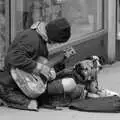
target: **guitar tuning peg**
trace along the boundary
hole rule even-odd
[[[72,47],[67,47],[64,51],[65,56],[68,58],[73,55],[77,53],[76,52],[74,48]]]
[[[76,54],[76,52],[74,48],[72,46],[71,48],[71,52],[72,54]]]

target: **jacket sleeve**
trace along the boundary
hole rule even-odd
[[[34,54],[35,50],[33,46],[28,37],[23,37],[21,41],[14,45],[13,46],[8,52],[7,57],[7,63],[11,66],[19,68],[27,72],[32,72],[34,68],[35,68],[37,63],[33,60],[32,61],[32,57],[30,57]]]

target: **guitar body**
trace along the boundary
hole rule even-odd
[[[12,77],[17,85],[26,96],[30,98],[34,98],[33,99],[38,97],[43,93],[44,93],[46,89],[47,83],[44,83],[40,76],[37,76],[26,72],[16,68],[17,69],[13,68],[12,67],[11,72]]]
[[[34,98],[33,99],[38,97],[43,93],[45,92],[47,86],[47,82],[44,82],[41,77],[42,76],[39,76],[32,74],[26,72],[17,68],[12,68],[11,70],[11,74],[13,79],[17,85],[26,96],[30,98]],[[48,60],[46,58],[42,57],[40,57],[37,61],[42,63],[43,64],[47,64],[48,62]]]

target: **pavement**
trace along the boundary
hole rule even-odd
[[[67,109],[69,108],[65,108],[61,110],[56,110],[58,111],[47,109],[40,109],[38,112],[30,111],[19,110],[10,108],[0,107],[0,120],[120,120],[120,113],[103,113],[85,112],[78,111],[72,110]],[[98,75],[98,79],[100,87],[105,88],[106,88],[115,92],[116,92],[120,93],[120,62],[118,61],[111,65],[105,65],[103,69]]]

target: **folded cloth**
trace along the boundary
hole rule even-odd
[[[6,105],[5,101],[3,101],[0,97],[0,106],[5,106]]]
[[[28,108],[30,101],[31,103],[31,99],[30,99],[22,93],[19,89],[15,88],[13,88],[0,84],[0,105],[2,105],[13,108],[24,110],[28,110],[32,111],[30,110],[37,111],[37,109],[29,109],[29,106]]]
[[[120,98],[120,94],[110,90],[106,89],[100,89],[102,90],[98,91],[98,95],[101,97],[116,96],[119,96]]]

